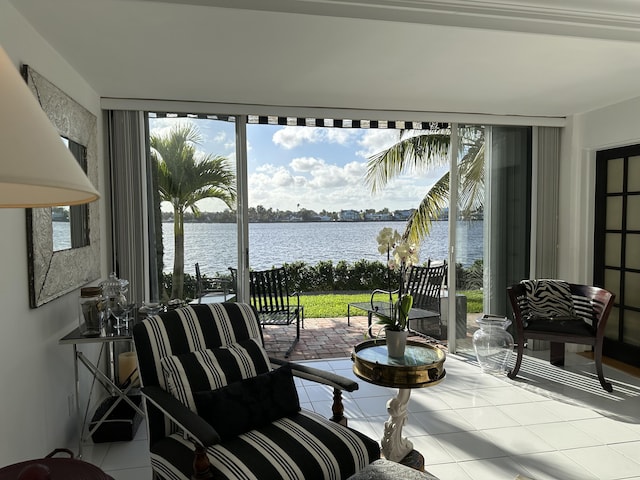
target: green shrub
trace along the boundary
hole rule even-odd
[[[386,264],[380,261],[370,261],[362,259],[351,264],[345,261],[340,261],[334,265],[332,261],[322,261],[313,266],[301,261],[292,262],[284,265],[290,280],[290,292],[296,291],[301,293],[320,292],[370,292],[376,288],[388,289],[388,273]],[[457,290],[468,293],[468,310],[473,313],[471,306],[472,302],[475,310],[479,306],[478,312],[482,311],[482,293],[483,267],[482,260],[476,260],[472,266],[467,269],[460,264],[456,265]],[[184,299],[189,300],[195,298],[196,288],[195,276],[185,273],[184,288]],[[163,273],[161,281],[161,290],[166,293],[160,295],[162,300],[168,300],[166,292],[171,292],[172,277],[171,273]],[[217,276],[230,279],[230,274]]]

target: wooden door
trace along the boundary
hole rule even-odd
[[[616,293],[615,306],[609,318],[605,337],[604,350],[605,355],[636,366],[640,366],[640,144],[597,152],[596,160],[596,195],[594,261],[594,283]]]

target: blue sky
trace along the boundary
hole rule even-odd
[[[359,129],[258,125],[247,125],[248,159],[249,207],[261,205],[266,208],[295,211],[299,208],[333,211],[345,209],[363,210],[369,208],[379,210],[386,207],[391,210],[415,208],[433,183],[442,175],[443,169],[412,173],[398,178],[383,191],[373,196],[364,182],[368,157],[392,145],[398,138],[398,131],[382,129]],[[177,119],[151,119],[151,133],[165,135],[174,123],[195,123],[200,130],[203,140],[197,149],[201,152],[227,156],[235,167],[235,125],[229,122],[181,118]],[[221,211],[227,207],[218,200],[203,200],[199,206],[204,211]]]

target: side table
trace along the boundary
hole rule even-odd
[[[412,389],[434,386],[445,378],[446,372],[444,368],[445,352],[435,346],[408,340],[404,357],[400,358],[389,357],[385,339],[375,339],[362,342],[356,346],[352,355],[354,374],[365,381],[377,385],[399,389],[398,394],[387,402],[387,410],[390,416],[384,427],[384,434],[381,441],[382,453],[386,459],[396,462],[409,464],[419,470],[424,470],[424,459],[419,453],[414,451],[412,442],[402,435],[402,429],[408,416],[407,407]]]
[[[84,365],[98,383],[102,385],[108,393],[115,397],[115,400],[90,428],[88,434],[92,434],[104,423],[120,402],[126,402],[136,414],[144,418],[144,411],[127,395],[134,387],[134,383],[130,382],[126,387],[122,388],[116,383],[115,374],[116,363],[115,348],[115,342],[125,341],[133,345],[132,337],[129,330],[115,331],[107,331],[104,335],[93,337],[86,337],[81,334],[78,327],[59,340],[59,344],[73,344],[76,411],[79,423],[79,435],[78,458],[82,458],[82,447],[84,435],[84,428],[85,418],[81,415],[80,400],[79,363]],[[108,374],[103,373],[97,365],[93,363],[78,348],[79,344],[97,343],[101,345],[100,359],[106,347],[108,351]],[[91,403],[92,389],[89,393],[86,407],[88,412]]]

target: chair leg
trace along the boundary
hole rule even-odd
[[[613,388],[611,383],[605,380],[603,372],[602,361],[602,341],[597,342],[594,348],[594,358],[597,375],[601,385],[604,390],[608,392],[612,392]]]
[[[513,369],[507,374],[510,379],[515,379],[519,371],[521,364],[523,355],[524,345],[524,339],[519,339],[517,346],[517,356],[516,363]]]
[[[298,342],[300,338],[300,319],[299,315],[296,321],[296,337],[287,351],[284,356],[284,358],[288,358]]]
[[[334,388],[332,411],[333,415],[330,420],[340,424],[346,427],[347,425],[347,419],[344,415],[344,407],[342,401],[342,392],[339,388]]]
[[[550,342],[550,363],[555,366],[564,366],[565,362],[565,344],[560,342]]]
[[[193,468],[194,472],[191,478],[193,480],[206,480],[213,479],[214,477],[210,469],[210,463],[207,455],[206,450],[203,446],[196,444],[194,454]]]

